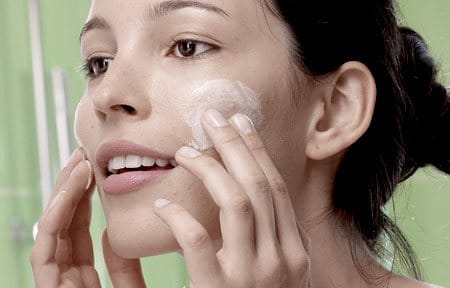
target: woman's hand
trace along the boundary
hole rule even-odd
[[[230,287],[236,288],[261,287],[273,288],[278,287],[310,287],[310,269],[309,256],[305,248],[305,240],[299,228],[285,183],[273,163],[254,127],[245,115],[237,114],[229,122],[216,111],[211,111],[202,120],[202,124],[224,162],[225,168],[215,159],[189,148],[178,150],[176,157],[178,163],[203,181],[213,200],[220,209],[220,221],[223,243],[223,247],[216,253],[212,241],[205,228],[186,210],[178,204],[162,199],[155,201],[155,212],[171,229],[183,251],[190,279],[191,288],[207,288]]]
[[[93,248],[89,230],[91,214],[91,198],[95,185],[91,165],[85,158],[82,150],[78,148],[73,154],[67,164],[58,177],[51,199],[39,222],[39,231],[30,258],[36,287],[54,288],[59,287],[86,287],[90,288],[101,287],[98,275],[94,268]]]

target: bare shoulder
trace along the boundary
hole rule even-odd
[[[445,288],[445,287],[423,282],[413,279],[397,275],[396,275],[391,279],[390,283],[389,288]]]

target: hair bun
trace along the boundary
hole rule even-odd
[[[402,68],[404,90],[409,97],[411,103],[405,103],[407,111],[408,119],[404,119],[406,126],[405,139],[407,146],[407,150],[406,169],[411,170],[430,164],[447,173],[450,173],[450,95],[449,90],[437,81],[437,77],[438,71],[436,63],[429,51],[424,39],[417,32],[405,27],[401,27],[400,30],[402,37],[404,50],[402,54],[404,58],[400,59]]]

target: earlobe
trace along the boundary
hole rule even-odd
[[[319,101],[315,101],[315,107],[310,126],[309,133],[306,145],[306,154],[308,158],[315,160],[323,160],[332,156],[338,154],[357,141],[367,130],[371,122],[376,100],[376,86],[375,81],[369,69],[363,64],[359,62],[347,62],[340,67],[337,71],[330,75],[328,80],[324,83],[320,93],[321,97]]]

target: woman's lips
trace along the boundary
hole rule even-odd
[[[102,184],[104,192],[108,194],[122,194],[132,192],[139,189],[144,185],[154,184],[162,180],[173,168],[173,166],[159,167],[155,164],[150,170],[146,167],[130,169],[131,171],[121,169],[123,173],[115,174],[108,173],[108,162],[115,157],[132,155],[141,156],[147,156],[155,159],[168,160],[174,159],[174,157],[151,149],[145,146],[134,143],[130,141],[122,140],[118,140],[120,141],[108,142],[100,146],[96,153],[95,159],[98,166],[104,171],[106,178]]]
[[[174,159],[174,157],[157,151],[152,150],[148,147],[125,140],[120,140],[118,141],[108,142],[101,145],[98,149],[95,154],[95,160],[100,167],[105,168],[108,166],[108,161],[117,156],[135,155],[140,156],[147,156],[151,157],[155,159],[160,159],[169,160]]]
[[[126,172],[119,174],[112,174],[105,179],[103,183],[103,190],[106,194],[110,194],[114,195],[123,194],[135,191],[139,189],[145,185],[155,184],[159,182],[171,172],[174,168],[169,169],[152,170],[142,171],[132,171]]]

